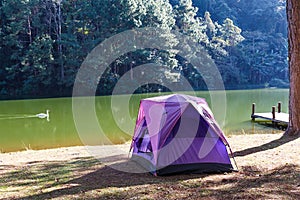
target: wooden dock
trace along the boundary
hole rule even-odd
[[[276,125],[280,124],[281,125],[285,125],[287,126],[289,122],[289,114],[281,112],[281,102],[278,102],[277,111],[276,113],[276,108],[274,105],[271,112],[261,113],[256,113],[255,110],[255,103],[252,104],[252,112],[251,117],[254,122],[256,118],[261,119],[263,119],[271,122],[275,124]]]

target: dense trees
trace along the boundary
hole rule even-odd
[[[285,33],[285,16],[282,11],[283,1],[274,0],[269,1],[223,0],[208,1],[204,0],[169,0],[64,0],[0,0],[0,6],[0,61],[0,93],[1,97],[51,96],[71,95],[72,88],[76,73],[82,62],[89,52],[98,44],[107,38],[122,31],[146,26],[164,28],[166,41],[170,45],[177,44],[172,39],[171,31],[176,30],[194,39],[195,43],[205,48],[218,67],[223,77],[225,84],[229,88],[238,84],[244,87],[255,84],[277,86],[280,81],[284,87],[287,77],[287,49]],[[157,63],[169,67],[167,70],[177,73],[180,83],[180,76],[185,76],[195,89],[204,89],[205,85],[201,76],[190,64],[172,52],[157,51],[156,49],[131,51],[122,56],[109,66],[100,80],[98,94],[110,94],[114,85],[122,75],[136,66],[149,62]],[[158,86],[141,88],[140,92],[149,90],[156,91]]]
[[[289,57],[290,79],[290,106],[289,104],[290,123],[287,132],[292,135],[300,134],[300,102],[299,98],[300,94],[299,95],[300,89],[300,1],[296,0],[288,0],[287,3],[288,24],[289,32],[288,36],[289,46]]]
[[[287,24],[285,6],[285,0],[254,0],[250,1],[246,0],[216,0],[212,1],[208,0],[195,0],[194,4],[200,7],[198,15],[202,15],[207,11],[209,11],[213,20],[220,23],[228,17],[235,22],[236,25],[243,30],[242,34],[245,39],[240,43],[239,43],[234,55],[235,59],[239,64],[234,67],[234,72],[243,76],[237,79],[249,85],[257,84],[261,86],[280,87],[288,87],[287,41]]]

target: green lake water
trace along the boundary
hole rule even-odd
[[[35,99],[33,100],[20,100],[0,101],[0,152],[7,152],[31,149],[40,149],[81,145],[94,145],[116,143],[122,143],[131,139],[137,114],[140,99],[153,96],[159,94],[145,94],[141,95],[125,96],[127,95],[114,96],[115,102],[112,103],[111,98],[107,96],[101,97],[95,97],[95,109],[98,123],[104,133],[99,134],[96,129],[93,129],[89,124],[91,116],[85,115],[80,116],[82,120],[81,124],[86,125],[86,132],[81,130],[77,130],[73,115],[72,104],[72,98]],[[221,120],[220,124],[226,135],[250,133],[259,133],[264,132],[273,133],[277,131],[269,127],[252,123],[250,119],[252,103],[256,103],[256,112],[266,112],[271,111],[271,107],[277,104],[278,100],[282,102],[282,112],[288,112],[288,96],[289,94],[287,89],[261,89],[259,90],[242,90],[226,91],[226,104],[224,103],[226,110],[225,120]],[[39,113],[45,113],[48,108],[50,111],[50,121],[34,117]],[[197,92],[197,96],[206,98],[210,105],[210,97],[211,93],[205,92]],[[118,104],[118,102],[124,102],[129,98],[129,104]],[[214,112],[215,118],[219,118],[218,112]],[[83,137],[89,139],[88,143],[82,140]],[[129,118],[126,119],[126,113],[129,113]],[[86,97],[79,97],[84,100]],[[84,103],[82,109],[84,110]]]

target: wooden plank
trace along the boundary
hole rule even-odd
[[[253,118],[258,118],[265,119],[275,122],[288,124],[289,122],[289,114],[285,113],[281,113],[275,112],[275,120],[273,117],[273,113],[269,113],[271,112],[267,113],[255,113],[250,117]]]

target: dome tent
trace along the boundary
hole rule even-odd
[[[224,134],[217,124],[209,107],[205,99],[187,95],[177,94],[172,94],[144,99],[140,101],[140,106],[130,149],[132,152],[132,160],[137,162],[154,175],[168,175],[180,173],[199,173],[228,172],[233,171],[233,167],[230,160],[226,146],[230,148]]]

